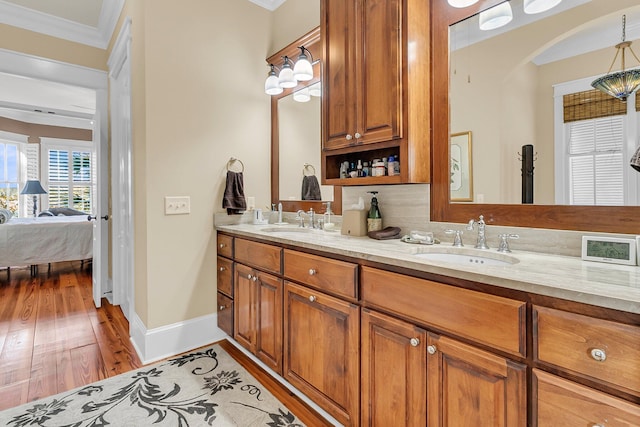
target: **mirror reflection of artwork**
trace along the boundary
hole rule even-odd
[[[450,150],[450,158],[451,182],[450,184],[452,201],[469,202],[473,202],[473,185],[472,162],[471,139],[471,131],[466,132],[456,133],[451,135]]]

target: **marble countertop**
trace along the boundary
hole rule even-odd
[[[516,262],[509,265],[494,265],[466,263],[454,264],[449,262],[429,260],[416,256],[416,252],[445,252],[454,250],[450,244],[426,245],[409,244],[397,240],[376,240],[365,237],[344,236],[337,232],[328,232],[317,230],[298,231],[294,225],[286,226],[239,224],[235,225],[216,225],[217,230],[279,243],[287,244],[365,260],[494,285],[502,287],[640,314],[640,267],[591,262],[575,257],[516,251],[504,256],[493,249],[483,251],[464,247],[465,252]]]

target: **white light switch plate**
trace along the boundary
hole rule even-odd
[[[190,196],[165,196],[165,215],[188,214],[190,213]]]

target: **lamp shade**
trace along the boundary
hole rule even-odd
[[[39,181],[40,180],[27,180],[24,187],[21,192],[20,194],[29,195],[47,194],[47,193],[41,185]]]
[[[509,2],[505,2],[480,13],[479,18],[479,28],[482,30],[492,30],[503,26],[509,23],[513,18],[512,10]]]
[[[448,0],[448,2],[450,6],[458,8],[462,8],[470,6],[476,3],[477,3],[478,0]]]
[[[310,100],[310,96],[309,89],[305,87],[293,93],[293,97],[294,101],[299,102],[307,102]]]
[[[320,81],[310,86],[309,87],[309,93],[311,96],[320,97],[322,94],[322,90]]]
[[[289,63],[290,60],[285,56],[285,61],[281,70],[278,78],[280,87],[285,88],[291,88],[296,87],[298,83],[293,74],[293,71]]]
[[[313,68],[311,63],[305,53],[306,48],[300,46],[301,52],[294,66],[293,71],[294,76],[297,81],[310,81],[313,77]]]
[[[593,87],[621,100],[626,101],[627,97],[640,88],[640,69],[632,69],[608,74],[597,79],[592,82]]]
[[[544,12],[558,5],[562,0],[524,0],[524,12],[528,14],[535,14]]]
[[[267,78],[265,82],[265,93],[269,95],[278,95],[284,91],[280,86],[278,77],[275,71],[275,67],[272,63],[270,66],[270,71]]]

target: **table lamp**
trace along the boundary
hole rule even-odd
[[[33,195],[33,216],[36,217],[37,209],[37,195],[42,194],[48,194],[43,188],[38,180],[27,180],[25,185],[20,194],[27,195]]]

